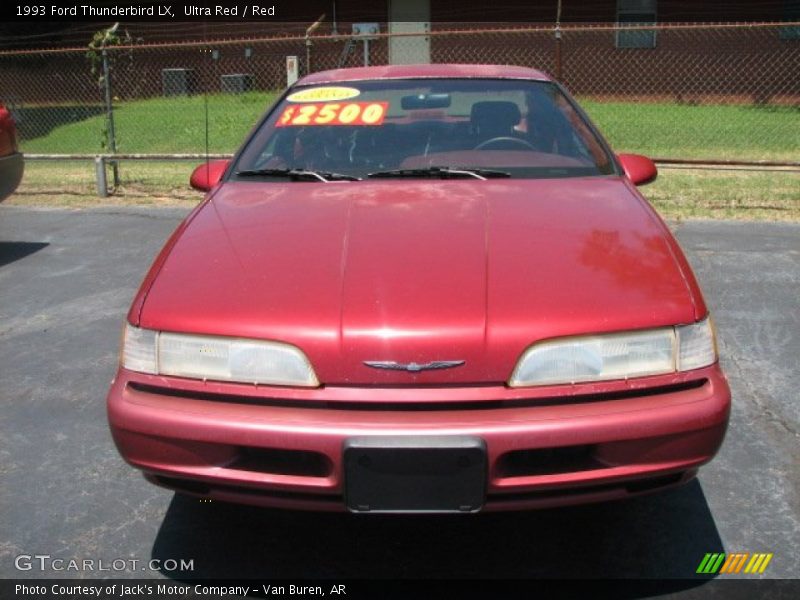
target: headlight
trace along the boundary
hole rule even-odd
[[[141,372],[198,379],[293,386],[317,387],[319,383],[309,361],[301,350],[289,344],[256,340],[151,331],[126,325],[123,339],[122,366],[128,369]]]
[[[685,371],[705,367],[716,362],[718,355],[715,331],[713,320],[709,317],[703,321],[687,326],[680,326],[675,328],[679,348],[676,367],[676,371]]]
[[[534,344],[521,357],[508,383],[512,387],[624,379],[696,369],[713,364],[717,359],[716,342],[711,317],[691,325],[651,330],[549,340]]]

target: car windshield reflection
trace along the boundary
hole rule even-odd
[[[350,82],[345,86],[314,86],[288,95],[272,111],[242,153],[235,171],[236,176],[286,179],[286,172],[338,173],[342,178],[390,177],[449,178],[446,174],[475,173],[482,179],[481,171],[514,177],[547,178],[605,175],[615,172],[612,159],[596,132],[558,87],[547,81],[472,79],[397,80]],[[293,180],[316,180],[297,176]]]

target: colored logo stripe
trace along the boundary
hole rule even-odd
[[[746,573],[763,573],[767,566],[773,555],[772,553],[766,554],[754,554],[744,571]]]
[[[738,573],[742,568],[750,553],[733,553],[728,555],[719,573]]]
[[[741,572],[744,566],[744,573],[752,574],[763,573],[773,556],[773,553],[731,553],[726,555],[725,553],[706,553],[696,571],[697,574],[733,573],[737,574]]]
[[[709,574],[716,573],[725,558],[725,553],[707,553],[697,569],[696,573]]]

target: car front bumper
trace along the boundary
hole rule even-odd
[[[628,381],[520,390],[499,386],[424,388],[323,388],[308,390],[204,382],[145,375],[120,368],[108,396],[108,414],[113,438],[122,456],[155,483],[187,494],[245,504],[315,510],[345,510],[344,448],[353,440],[377,436],[387,439],[477,439],[484,445],[486,462],[484,510],[526,509],[615,499],[675,486],[690,480],[699,466],[713,458],[724,438],[730,411],[730,389],[718,365],[690,372]]]

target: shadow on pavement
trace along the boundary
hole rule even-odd
[[[177,494],[173,499],[151,550],[153,559],[194,559],[194,571],[164,573],[176,579],[219,578],[241,579],[258,578],[399,578],[685,578],[681,581],[663,582],[667,592],[703,584],[708,578],[689,580],[706,552],[723,550],[722,542],[698,481],[681,488],[655,495],[616,502],[531,512],[486,514],[475,516],[364,516],[279,511],[204,502]]]
[[[0,267],[4,266],[11,263],[26,257],[48,246],[50,243],[40,242],[20,242],[0,241]]]

